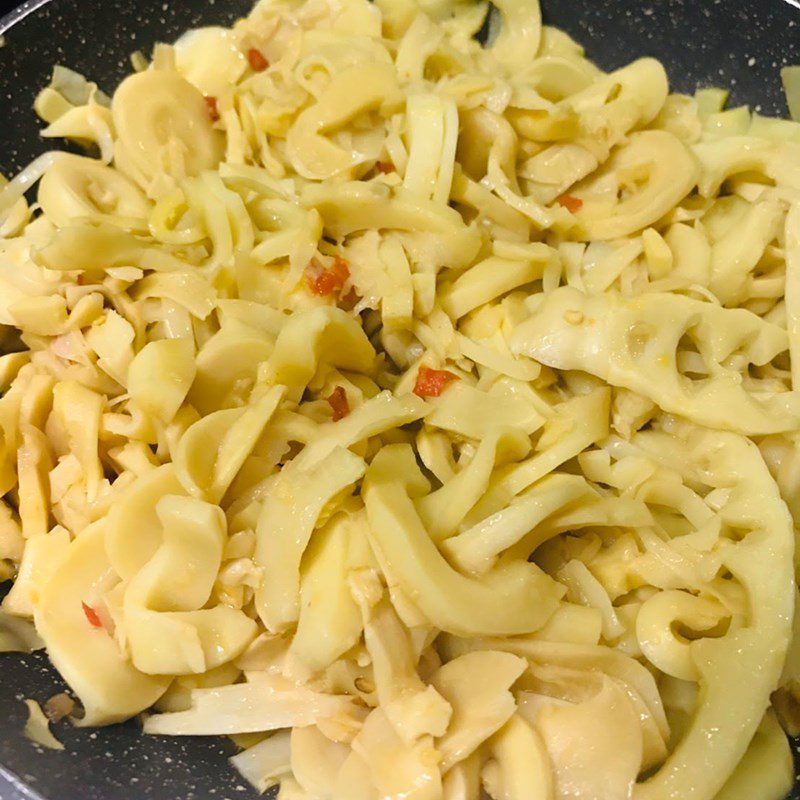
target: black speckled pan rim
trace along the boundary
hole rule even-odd
[[[35,12],[44,5],[52,0],[27,0],[22,5],[0,18],[0,36],[30,14]],[[785,0],[791,3],[800,2],[800,0]]]
[[[0,763],[0,789],[4,789],[3,782],[7,785],[10,792],[16,793],[7,799],[9,800],[47,800],[31,788],[17,775],[4,767]],[[45,3],[50,0],[44,0]]]

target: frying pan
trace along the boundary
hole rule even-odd
[[[238,778],[225,761],[234,748],[227,740],[200,738],[171,739],[141,736],[136,721],[91,732],[61,723],[54,730],[67,748],[62,752],[41,752],[21,735],[27,710],[21,700],[30,696],[42,702],[65,687],[42,652],[28,656],[0,655],[0,800],[254,800],[258,795]],[[653,55],[665,63],[675,89],[692,93],[697,86],[730,86],[733,104],[748,103],[765,114],[787,115],[778,73],[781,66],[800,62],[800,0],[543,0],[546,21],[559,25],[586,46],[589,56],[606,69],[616,68],[641,55]],[[248,11],[252,0],[30,0],[0,20],[0,34],[6,34],[0,54],[0,172],[11,176],[46,147],[38,137],[39,124],[30,108],[37,89],[47,84],[52,65],[57,62],[88,75],[109,93],[129,70],[128,54],[137,49],[148,52],[156,41],[173,41],[183,30],[202,25],[227,24]],[[800,784],[791,799],[800,800]]]

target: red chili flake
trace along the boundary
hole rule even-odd
[[[82,602],[82,608],[87,620],[92,627],[99,628],[104,627],[100,617],[95,609],[84,602]]]
[[[263,54],[257,48],[250,48],[247,53],[247,59],[252,70],[256,72],[264,72],[269,66],[269,62]]]
[[[306,271],[306,281],[309,289],[312,293],[322,296],[328,296],[342,290],[350,275],[348,264],[343,258],[336,257],[331,267],[326,269],[321,266],[318,261],[312,260]]]
[[[349,415],[350,409],[346,393],[342,386],[337,386],[327,400],[332,409],[333,413],[332,420],[336,422]]]
[[[570,213],[574,214],[581,210],[584,204],[582,200],[573,196],[568,194],[565,194],[557,198],[557,202],[563,207],[567,209]]]
[[[390,162],[382,161],[378,161],[375,166],[377,171],[383,174],[389,174],[395,172],[395,166]]]
[[[206,104],[208,116],[212,122],[217,122],[220,118],[217,102],[217,98],[212,96],[205,96],[204,99]]]
[[[453,373],[446,370],[439,370],[433,369],[423,366],[419,370],[413,393],[422,398],[429,397],[439,397],[446,388],[452,381],[459,380],[459,377]]]

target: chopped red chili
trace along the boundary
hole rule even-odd
[[[102,620],[95,609],[84,602],[82,602],[82,608],[85,616],[91,626],[97,628],[103,627]]]
[[[252,70],[256,72],[264,72],[269,66],[269,62],[263,54],[257,48],[250,48],[247,53],[247,59]]]
[[[220,118],[220,114],[218,108],[216,97],[210,96],[205,96],[204,98],[206,105],[208,115],[212,122],[217,122]]]
[[[459,377],[453,373],[446,370],[439,370],[433,369],[423,366],[419,370],[413,393],[422,398],[429,397],[439,397],[451,382],[459,379]]]
[[[581,210],[583,206],[583,200],[568,194],[564,194],[558,198],[556,202],[573,214]]]
[[[336,257],[331,267],[326,269],[316,260],[312,260],[306,271],[306,281],[309,289],[312,293],[322,296],[329,296],[342,290],[350,275],[348,264],[343,258]]]
[[[392,173],[396,170],[394,166],[391,162],[385,161],[378,161],[375,167],[377,171],[383,174],[388,174]]]
[[[337,386],[327,400],[333,412],[332,418],[334,422],[338,421],[349,415],[350,409],[346,393],[342,386]]]

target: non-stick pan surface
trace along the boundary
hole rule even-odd
[[[763,113],[786,115],[778,68],[800,61],[800,0],[542,0],[547,20],[560,26],[585,45],[590,56],[605,68],[617,67],[640,55],[653,55],[666,63],[674,88],[692,93],[697,86],[731,86],[733,103],[748,103]],[[64,687],[42,653],[30,656],[0,655],[0,800],[254,800],[256,793],[240,781],[225,762],[233,747],[224,740],[144,738],[135,722],[95,731],[73,729],[66,723],[58,724],[56,733],[66,746],[65,752],[40,752],[21,735],[27,711],[21,699],[31,696],[41,702]],[[30,108],[37,89],[47,84],[52,65],[58,62],[94,78],[109,94],[129,69],[128,55],[135,50],[149,51],[155,41],[170,41],[187,28],[211,24],[228,24],[248,10],[252,0],[39,0],[31,0],[0,22],[6,43],[0,49],[0,173],[11,175],[47,147],[38,137],[39,124]],[[800,800],[800,790],[796,790],[792,800]]]

